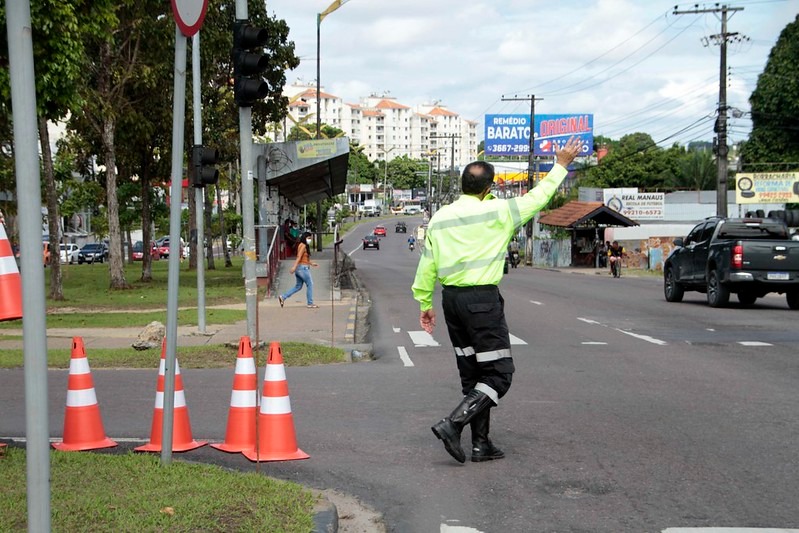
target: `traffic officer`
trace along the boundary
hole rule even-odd
[[[504,301],[497,286],[502,278],[506,248],[518,228],[546,206],[567,174],[567,167],[581,151],[582,141],[573,137],[561,148],[555,150],[556,163],[544,179],[525,195],[507,200],[495,199],[490,193],[494,175],[493,165],[483,161],[476,161],[467,165],[462,174],[462,196],[454,202],[439,209],[430,220],[425,237],[425,244],[412,287],[414,297],[420,304],[420,326],[431,335],[437,321],[432,301],[436,280],[442,283],[442,305],[450,339],[454,349],[464,397],[452,413],[432,426],[432,431],[443,443],[447,452],[460,463],[465,463],[465,454],[460,443],[461,432],[467,424],[471,424],[473,463],[503,458],[505,454],[488,438],[490,411],[509,390],[515,368],[511,355],[509,333],[504,314]]]

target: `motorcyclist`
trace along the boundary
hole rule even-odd
[[[408,239],[408,245],[410,250],[414,250],[416,240],[414,236],[412,234]]]
[[[517,239],[514,237],[511,241],[508,246],[508,250],[510,261],[512,268],[517,268],[520,258],[519,251],[520,247]]]
[[[614,274],[613,269],[616,262],[621,260],[624,253],[624,248],[619,245],[618,241],[614,240],[611,244],[609,248],[607,253],[609,260],[610,272],[612,276]],[[618,264],[621,265],[621,263]]]

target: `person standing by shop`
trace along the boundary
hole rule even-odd
[[[420,326],[431,335],[437,320],[432,304],[433,293],[437,279],[443,285],[442,305],[450,339],[454,349],[464,397],[450,415],[437,422],[431,429],[450,455],[460,463],[465,463],[465,455],[460,442],[462,430],[467,424],[471,424],[473,463],[504,458],[504,453],[489,440],[490,411],[509,390],[515,368],[511,355],[509,333],[504,313],[504,301],[497,286],[502,278],[506,248],[517,229],[528,221],[548,203],[567,174],[567,167],[581,151],[582,141],[573,137],[561,148],[556,150],[556,163],[544,179],[526,195],[508,200],[495,199],[490,193],[494,177],[494,167],[485,161],[475,161],[466,166],[462,174],[462,196],[454,202],[439,209],[430,220],[425,237],[425,244],[412,287],[413,295],[420,305]]]
[[[308,308],[318,308],[313,299],[313,280],[310,271],[311,267],[318,267],[317,263],[311,261],[310,251],[312,242],[312,234],[309,232],[304,232],[301,237],[297,246],[297,258],[289,271],[295,275],[296,285],[287,292],[278,296],[280,306],[283,307],[286,300],[293,295],[302,289],[304,284],[306,287],[306,299]]]

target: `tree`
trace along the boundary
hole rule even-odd
[[[784,28],[770,53],[764,70],[760,75],[755,89],[749,99],[753,125],[749,140],[743,144],[741,152],[744,170],[769,171],[794,170],[799,162],[799,90],[799,14],[795,19]]]

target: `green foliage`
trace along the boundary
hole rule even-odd
[[[771,51],[764,70],[760,75],[755,89],[750,98],[753,127],[749,140],[742,146],[743,170],[748,171],[780,171],[795,170],[799,161],[799,129],[795,126],[799,120],[799,14],[794,21],[786,26]]]

